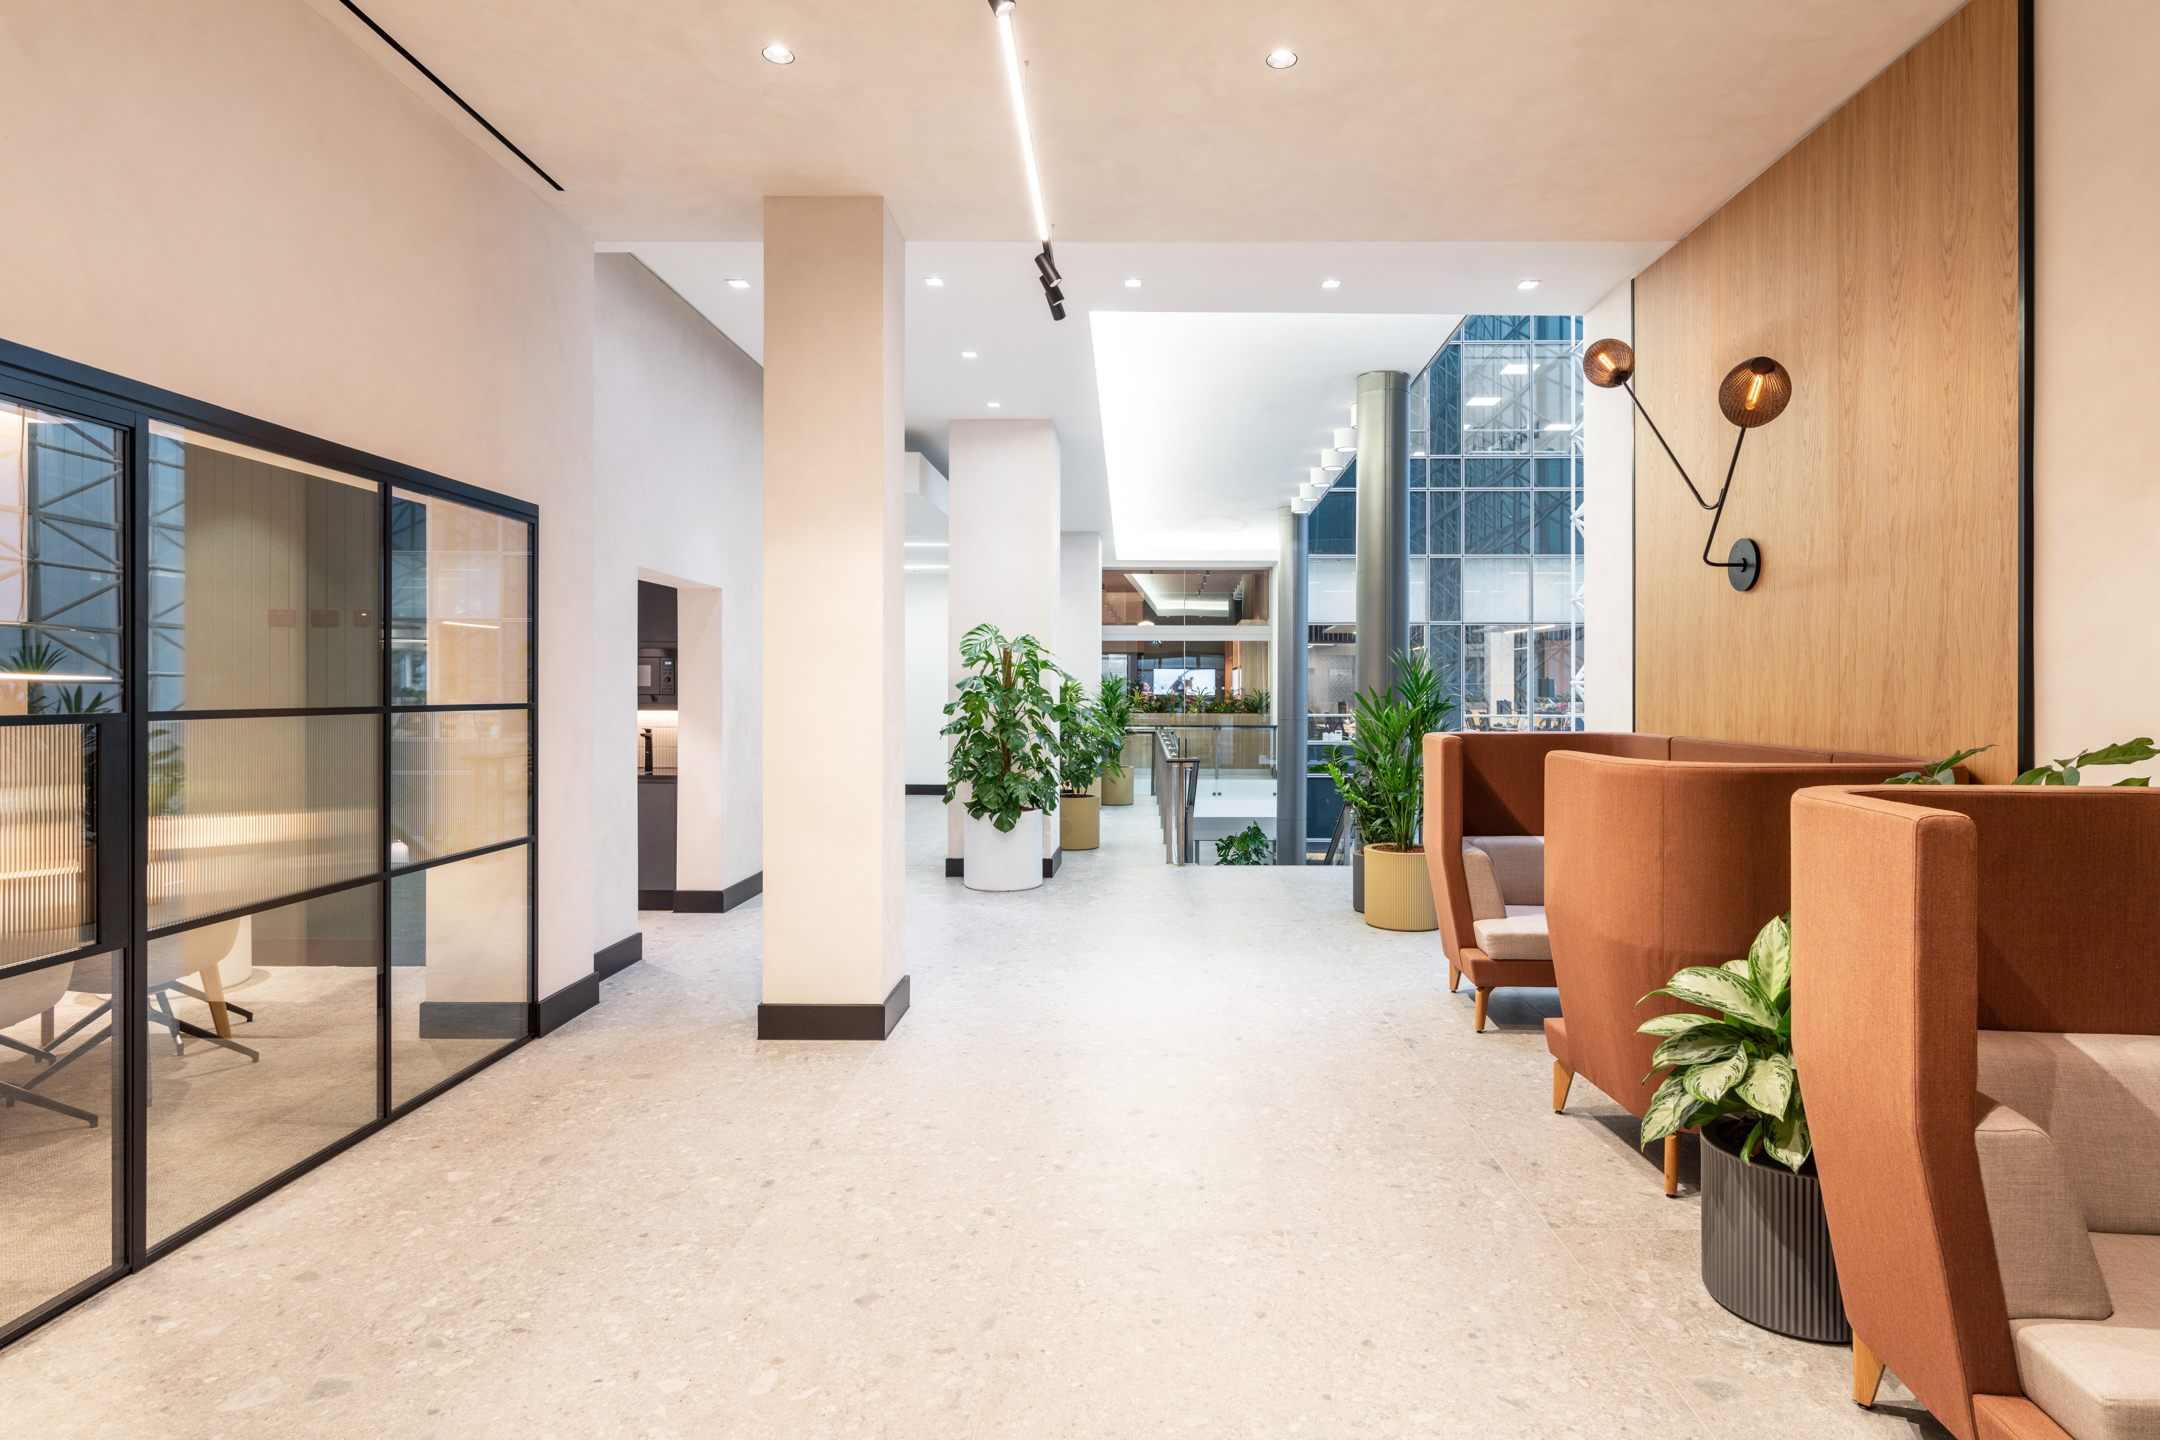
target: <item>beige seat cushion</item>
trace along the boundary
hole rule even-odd
[[[2051,1138],[2070,1183],[2082,1202],[2089,1231],[2160,1235],[2160,1036],[2031,1033],[1982,1030],[1978,1037],[1978,1089],[2037,1124]]]
[[[2090,1239],[2115,1306],[2113,1315],[2105,1321],[2013,1320],[2014,1352],[2025,1394],[2075,1440],[2160,1440],[2160,1236],[2095,1233]]]
[[[1508,905],[1505,918],[1477,920],[1474,925],[1477,947],[1495,960],[1529,960],[1550,961],[1552,956],[1544,909],[1540,906]]]
[[[2107,1319],[2113,1308],[2087,1231],[2082,1204],[2066,1176],[2049,1135],[2026,1117],[1983,1094],[1976,1096],[1975,1138],[1990,1225],[2010,1318]]]
[[[1463,845],[1478,849],[1490,857],[1501,898],[1507,906],[1544,906],[1544,837],[1514,835],[1509,836],[1466,836]]]

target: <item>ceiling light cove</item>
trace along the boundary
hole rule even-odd
[[[1265,62],[1270,69],[1282,70],[1294,66],[1298,60],[1297,54],[1286,48],[1280,48],[1265,56]]]
[[[796,58],[793,52],[783,45],[775,43],[766,47],[759,53],[769,62],[779,65],[792,64]]]

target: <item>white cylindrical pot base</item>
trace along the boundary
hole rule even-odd
[[[992,818],[963,817],[963,878],[966,888],[981,891],[1015,891],[1040,888],[1043,883],[1043,849],[1044,830],[1040,811],[1025,810],[1011,832],[999,832]]]

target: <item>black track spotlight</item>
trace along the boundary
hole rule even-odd
[[[1053,255],[1049,243],[1045,242],[1041,251],[1035,259],[1036,266],[1045,284],[1055,284],[1061,282],[1062,276],[1055,264]]]
[[[1003,16],[1011,13],[1015,7],[1015,0],[987,0],[994,16]]]
[[[1062,321],[1066,314],[1061,284],[1062,277],[1056,266],[1049,242],[1045,241],[1040,252],[1035,258],[1041,284],[1054,321]]]

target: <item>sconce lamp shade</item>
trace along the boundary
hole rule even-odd
[[[1629,343],[1616,339],[1601,339],[1587,347],[1584,354],[1583,367],[1586,379],[1595,386],[1608,389],[1623,386],[1632,376],[1635,369],[1635,355]]]
[[[1718,393],[1720,409],[1729,422],[1744,429],[1765,425],[1782,413],[1791,399],[1791,380],[1784,367],[1769,357],[1759,356],[1735,367],[1721,383]]]

